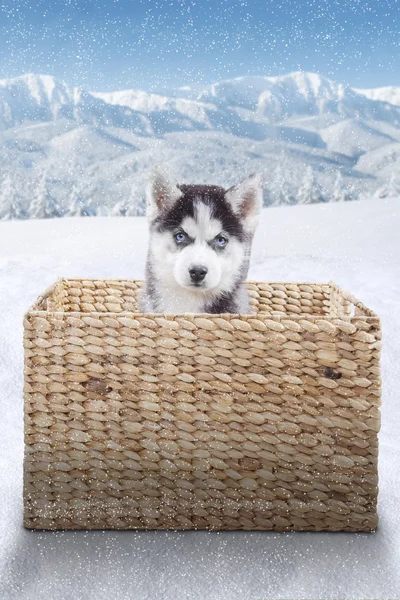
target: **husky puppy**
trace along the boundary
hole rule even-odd
[[[171,180],[163,170],[154,172],[147,190],[147,214],[150,230],[150,237],[146,268],[146,281],[141,297],[141,311],[156,313],[249,313],[249,299],[244,283],[247,276],[253,235],[257,225],[259,212],[262,205],[262,180],[260,175],[253,175],[241,183],[227,190],[213,185],[179,185]]]

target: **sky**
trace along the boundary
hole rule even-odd
[[[357,87],[400,86],[400,0],[52,0],[0,0],[0,78],[14,77],[29,72],[53,75],[71,85],[77,85],[89,90],[104,91],[131,88],[160,91],[186,85],[203,85],[223,79],[248,75],[279,75],[298,70],[315,72],[335,80]]]

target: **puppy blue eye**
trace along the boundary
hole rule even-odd
[[[182,232],[177,232],[174,237],[175,241],[179,244],[183,243],[186,239],[186,234]]]
[[[218,247],[222,247],[226,246],[226,245],[228,241],[225,237],[221,236],[217,236],[215,239],[215,243]]]

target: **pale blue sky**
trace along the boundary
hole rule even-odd
[[[315,71],[333,79],[361,87],[400,85],[400,4],[396,0],[120,0],[2,0],[0,7],[0,78],[11,77],[30,72],[54,75],[68,83],[99,91],[128,88],[154,90],[195,83],[203,84],[222,79],[250,74],[277,75],[296,70]]]

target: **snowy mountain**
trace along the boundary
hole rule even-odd
[[[87,92],[77,87],[72,88],[61,82],[56,81],[52,76],[28,74],[18,78],[0,81],[0,129],[6,129],[27,123],[38,122],[52,122],[64,119],[75,122],[78,126],[87,124],[108,126],[133,127],[140,133],[145,133],[146,125],[137,114],[125,108],[111,106]]]
[[[244,108],[256,113],[258,118],[262,118],[272,123],[300,116],[337,115],[342,118],[359,118],[390,122],[397,125],[400,123],[400,108],[390,106],[381,100],[372,99],[343,84],[334,82],[314,73],[295,72],[288,75],[277,77],[243,77],[216,83],[200,94],[199,99],[214,103],[220,106],[231,106]]]
[[[59,216],[67,214],[141,214],[144,208],[144,191],[149,172],[154,165],[164,162],[179,181],[231,185],[255,170],[263,172],[265,180],[265,204],[296,204],[313,182],[317,189],[309,197],[327,202],[337,197],[337,182],[341,180],[343,189],[339,197],[358,198],[372,193],[387,195],[388,181],[393,182],[399,172],[400,106],[394,103],[400,96],[399,89],[356,90],[313,73],[299,72],[277,77],[243,77],[217,82],[204,88],[186,87],[157,94],[136,90],[108,92],[90,92],[61,82],[50,76],[30,74],[0,82],[0,218],[23,218],[40,214]]]
[[[77,87],[71,88],[49,76],[29,74],[19,78],[0,81],[0,129],[5,130],[24,123],[41,122],[51,122],[63,119],[82,125],[117,127],[144,136],[152,136],[163,135],[172,131],[211,130],[222,130],[246,136],[251,136],[252,130],[251,124],[246,126],[243,119],[236,113],[213,105],[182,99],[175,99],[133,90],[105,94],[87,92]],[[260,125],[260,131],[264,128]]]
[[[386,102],[396,106],[400,106],[400,87],[392,86],[383,87],[372,89],[357,89],[356,91],[361,94],[370,99],[375,100]]]

